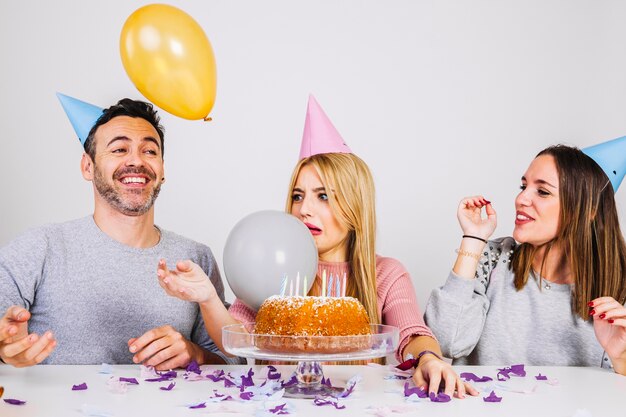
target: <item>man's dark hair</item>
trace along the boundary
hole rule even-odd
[[[125,98],[118,101],[118,103],[104,110],[103,114],[99,117],[94,126],[92,127],[84,144],[84,150],[95,163],[95,147],[94,138],[98,127],[108,122],[112,119],[119,116],[127,116],[135,118],[141,118],[149,122],[155,129],[159,136],[161,144],[161,155],[164,156],[164,128],[160,124],[160,118],[151,103]]]

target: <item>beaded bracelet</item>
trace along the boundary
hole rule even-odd
[[[478,261],[480,260],[481,254],[477,253],[469,252],[464,250],[456,249],[455,252],[460,255],[470,257],[475,259]]]

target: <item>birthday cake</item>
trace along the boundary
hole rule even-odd
[[[368,316],[363,306],[356,298],[349,297],[272,296],[262,304],[257,314],[254,334],[263,336],[255,338],[255,343],[259,348],[282,352],[300,352],[333,353],[354,351],[369,347],[370,341],[370,325]],[[345,337],[327,337],[329,336],[347,336]]]

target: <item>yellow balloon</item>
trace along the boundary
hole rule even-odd
[[[175,7],[162,4],[153,4],[139,8],[128,17],[122,29],[120,40],[120,51],[123,65],[130,78],[140,92],[149,100],[166,111],[182,118],[193,120],[206,118],[214,105],[216,90],[216,68],[213,50],[209,41],[200,25],[190,15]]]

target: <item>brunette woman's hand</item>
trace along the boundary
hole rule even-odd
[[[590,314],[593,318],[594,330],[598,341],[610,358],[613,364],[615,371],[626,376],[626,308],[612,297],[600,297],[593,300],[589,303],[591,309]]]
[[[457,212],[457,216],[464,235],[469,235],[478,237],[486,240],[492,235],[496,228],[497,224],[497,217],[496,212],[493,208],[490,201],[486,200],[483,196],[478,195],[464,198],[460,201]],[[487,217],[483,218],[481,211],[484,206]]]

